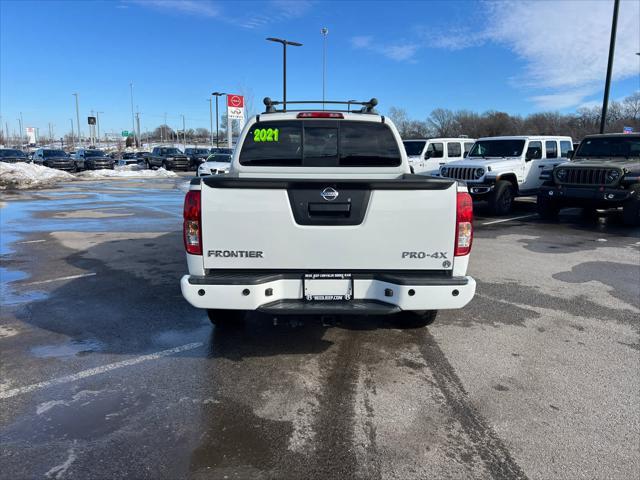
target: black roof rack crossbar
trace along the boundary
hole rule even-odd
[[[328,104],[335,105],[348,105],[349,107],[352,105],[360,105],[363,107],[359,110],[354,111],[352,110],[339,110],[344,112],[361,113],[377,114],[375,107],[378,103],[377,98],[372,98],[368,101],[329,101],[315,100],[293,101],[286,100],[286,104],[281,101],[274,101],[269,97],[265,97],[263,101],[266,107],[266,111],[263,113],[271,113],[293,111],[305,111],[303,110],[287,110],[286,106],[290,104],[301,105],[316,104],[324,106]],[[285,106],[282,110],[277,110],[275,107],[279,105]],[[339,111],[337,110],[332,110],[333,111]]]

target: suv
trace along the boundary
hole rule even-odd
[[[64,150],[40,148],[33,153],[33,163],[39,164],[46,167],[69,171],[77,171],[74,161]]]
[[[453,180],[411,174],[403,143],[391,120],[375,112],[376,98],[364,103],[361,112],[341,110],[301,111],[275,110],[280,103],[265,99],[267,111],[250,119],[240,135],[228,174],[193,178],[185,199],[183,232],[189,273],[180,280],[183,296],[195,307],[206,309],[213,324],[236,320],[243,312],[255,310],[275,315],[298,314],[398,314],[396,318],[415,326],[433,322],[438,309],[456,309],[464,306],[474,297],[476,282],[466,274],[472,240],[472,201],[464,186]],[[324,102],[345,105],[349,102]]]
[[[93,170],[100,169],[114,169],[115,162],[113,158],[109,157],[103,150],[79,148],[75,154],[76,168],[79,169]]]
[[[581,207],[589,212],[599,209],[622,207],[624,223],[635,226],[640,225],[640,134],[604,134],[586,136],[579,145],[571,161],[559,165],[552,171],[543,172],[543,177],[546,181],[540,190],[537,201],[538,211],[543,218],[555,218],[562,207]]]
[[[181,152],[178,148],[172,147],[154,147],[151,153],[147,156],[145,160],[148,168],[154,168],[152,167],[163,168],[166,170],[182,169],[186,171],[191,166],[188,157]]]
[[[28,162],[28,158],[23,151],[16,149],[8,149],[2,148],[0,151],[0,161],[7,163]]]
[[[439,138],[408,140],[404,140],[403,143],[408,156],[409,163],[414,169],[415,173],[437,174],[441,166],[449,162],[466,158],[476,139],[471,139],[466,138]]]
[[[500,137],[486,137],[477,140],[465,160],[452,162],[440,168],[440,176],[465,181],[473,198],[488,201],[491,212],[496,215],[503,215],[510,212],[514,198],[518,196],[536,195],[543,182],[540,176],[543,169],[552,169],[555,165],[565,162],[572,147],[572,137],[550,136],[504,136]]]
[[[210,154],[210,150],[207,148],[186,148],[184,153],[189,159],[191,168],[195,168],[197,170],[198,166],[204,162]]]

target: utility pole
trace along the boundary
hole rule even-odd
[[[98,111],[97,113],[96,111],[97,130],[98,142],[100,142],[100,119],[99,115],[105,112]]]
[[[134,133],[134,144],[136,144],[135,137],[135,124],[134,115],[133,88],[133,84],[131,81],[130,86],[130,94],[131,106],[132,126],[132,130]]]
[[[71,141],[74,142],[74,148],[77,149],[77,147],[75,144],[74,139],[75,141],[74,133],[73,118],[69,119],[71,124]]]
[[[71,95],[75,96],[76,110],[76,125],[77,129],[78,145],[82,146],[81,130],[80,126],[79,107],[78,93],[74,93]]]
[[[162,126],[161,127],[161,143],[164,143],[164,133],[165,127],[167,124],[167,114],[165,111],[164,116],[164,122]]]
[[[218,98],[221,96],[226,95],[226,93],[219,92],[215,91],[211,95],[216,97],[216,147],[219,147],[219,117],[218,102]]]
[[[286,58],[287,45],[296,46],[302,46],[303,44],[296,42],[286,40],[272,37],[266,38],[266,40],[282,44],[283,46],[283,111],[286,111]],[[231,146],[228,147],[231,148]]]
[[[605,129],[610,87],[615,48],[617,25],[619,6],[619,0],[614,0],[614,6],[612,22],[610,44],[608,61],[604,95],[601,116],[600,133],[603,134]]]
[[[322,68],[322,90],[323,110],[325,109],[324,105],[325,99],[325,90],[326,68],[326,46],[327,36],[329,32],[328,28],[324,27],[321,29],[321,33],[323,36],[323,58],[322,63],[323,61]]]
[[[210,146],[213,147],[213,122],[212,103],[212,99],[213,98],[209,97],[208,101],[210,105]]]

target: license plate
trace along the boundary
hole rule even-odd
[[[305,274],[303,279],[304,295],[306,300],[311,301],[349,301],[353,296],[353,280],[351,274],[332,274],[318,273],[316,274]]]

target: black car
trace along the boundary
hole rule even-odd
[[[207,160],[208,155],[209,157],[210,152],[208,148],[186,148],[184,153],[188,157],[190,162],[190,166],[197,169],[200,164]]]
[[[0,161],[8,163],[27,162],[28,160],[27,156],[23,151],[16,149],[0,149]]]
[[[87,170],[104,169],[114,169],[115,160],[106,155],[105,151],[94,149],[88,149],[80,148],[76,153],[75,158],[78,168],[82,168]]]
[[[33,162],[46,167],[69,171],[77,171],[76,165],[73,158],[70,157],[64,150],[40,148],[33,153]]]
[[[190,167],[190,162],[187,156],[182,153],[178,148],[172,147],[154,147],[150,155],[146,157],[146,163],[149,168],[157,167],[158,168],[163,168],[167,170],[181,169],[187,171]]]
[[[625,224],[636,226],[640,224],[640,134],[603,134],[586,136],[580,143],[571,160],[557,165],[552,172],[543,172],[541,177],[546,180],[540,190],[537,201],[538,211],[543,218],[555,218],[563,207],[579,207],[589,214],[598,209],[605,209],[622,207]]]

